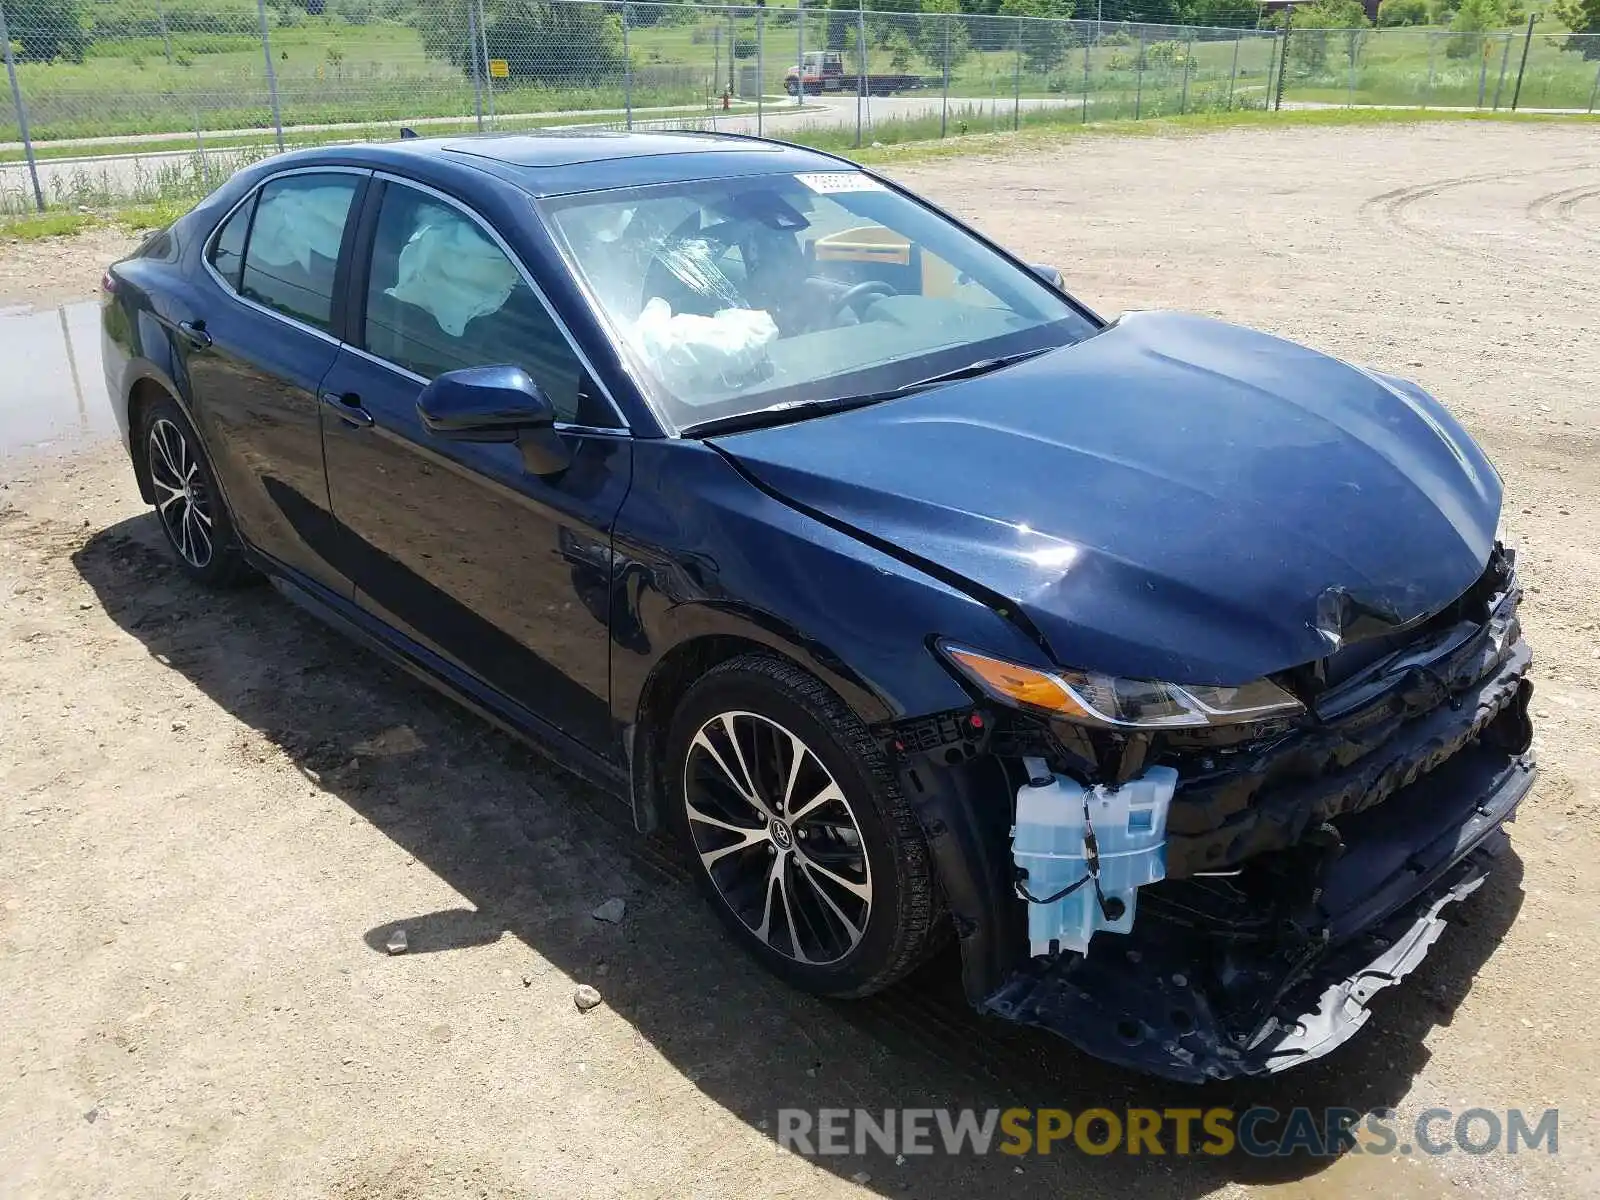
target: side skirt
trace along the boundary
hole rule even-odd
[[[349,601],[308,580],[301,579],[258,551],[249,553],[251,561],[289,601],[420,680],[593,785],[625,800],[628,795],[628,776],[623,767],[606,759],[527,709],[471,677],[358,608]]]

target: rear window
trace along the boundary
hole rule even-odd
[[[250,218],[254,209],[255,199],[253,195],[248,201],[235,210],[218,232],[208,254],[209,261],[218,274],[237,291]]]

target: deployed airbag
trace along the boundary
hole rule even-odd
[[[254,263],[280,267],[295,265],[309,271],[313,253],[330,260],[337,260],[352,193],[348,185],[269,191],[263,198],[255,215],[250,235],[249,256]]]
[[[424,309],[431,314],[446,333],[459,338],[472,318],[500,310],[519,280],[518,273],[503,252],[464,221],[424,225],[413,234],[399,255],[396,285],[385,290],[388,296]]]
[[[637,347],[674,389],[684,389],[709,383],[720,383],[733,386],[768,365],[767,348],[779,336],[777,327],[768,311],[738,308],[722,309],[710,317],[688,313],[673,313],[667,301],[656,296],[646,304],[634,326],[633,334]]]

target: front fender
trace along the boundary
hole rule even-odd
[[[636,819],[643,829],[654,827],[653,756],[671,711],[650,711],[664,673],[688,668],[691,678],[708,663],[749,646],[765,647],[796,661],[832,687],[866,725],[874,725],[968,706],[972,698],[936,657],[929,644],[937,636],[957,637],[1028,662],[1041,654],[1015,627],[971,596],[796,510],[749,483],[719,452],[695,440],[641,439],[634,443],[634,483],[616,521],[612,553],[612,718],[625,732],[634,773]]]
[[[671,655],[710,641],[744,642],[769,649],[802,665],[840,695],[863,722],[869,725],[896,719],[895,701],[863,677],[825,641],[805,632],[774,613],[758,609],[739,601],[706,599],[666,606],[645,618],[654,644],[667,648],[667,653],[652,656],[651,677],[658,673]],[[650,584],[642,579],[633,602],[648,607],[659,599],[649,594]]]

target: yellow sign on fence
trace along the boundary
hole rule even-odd
[[[509,78],[509,69],[507,61],[503,59],[488,59],[488,66],[489,74],[491,78]]]

